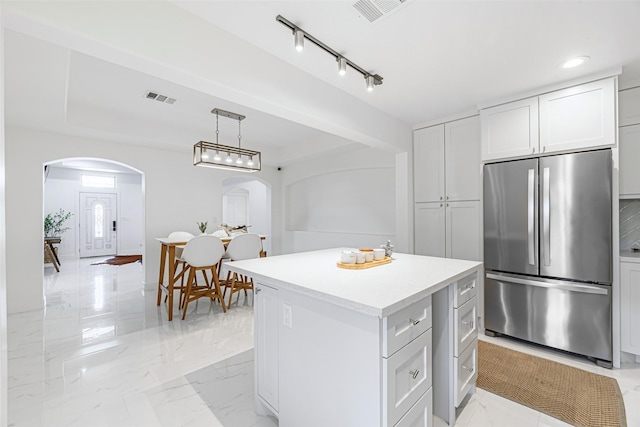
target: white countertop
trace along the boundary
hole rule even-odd
[[[225,265],[228,269],[253,277],[255,281],[298,292],[356,311],[373,316],[383,318],[443,288],[452,282],[466,276],[474,271],[481,271],[482,263],[479,262],[394,253],[392,263],[359,270],[340,269],[336,264],[340,257],[341,251],[354,248],[335,248],[331,249],[231,262]]]
[[[627,262],[640,263],[640,252],[628,251],[621,251],[620,254],[620,261],[623,262]]]

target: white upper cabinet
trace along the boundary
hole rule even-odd
[[[625,126],[637,124],[640,124],[640,87],[633,88],[620,91],[618,95],[619,107],[619,126]]]
[[[479,116],[475,116],[445,124],[445,168],[446,200],[458,201],[465,200],[480,200],[481,185],[480,176],[481,172],[480,153],[481,149]]]
[[[640,194],[640,169],[638,165],[640,162],[640,125],[620,127],[619,136],[619,190],[620,196],[631,196],[638,197]]]
[[[444,172],[445,162],[445,153],[444,144],[445,134],[444,125],[439,125],[414,131],[414,202],[431,202],[444,200],[445,192],[445,176]]]
[[[615,78],[610,78],[572,87],[539,96],[540,142],[540,148],[542,153],[591,148],[615,145],[616,139],[616,116],[615,107],[616,97]]]
[[[616,145],[616,77],[605,79],[575,86],[534,97],[484,109],[480,112],[482,135],[482,160],[486,161],[567,151],[575,151]]]
[[[480,151],[479,118],[475,116],[455,121],[414,131],[414,203],[435,202],[450,200],[478,200],[480,196]]]
[[[538,98],[534,97],[481,110],[480,112],[482,143],[482,160],[493,160],[534,154],[538,152]]]

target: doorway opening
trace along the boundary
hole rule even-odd
[[[223,208],[222,223],[232,226],[250,225],[249,232],[269,236],[263,242],[263,250],[270,254],[272,251],[272,245],[270,236],[272,236],[271,217],[271,188],[269,184],[255,178],[249,177],[234,177],[223,180],[222,197],[222,204]]]
[[[70,259],[118,255],[142,255],[144,251],[144,174],[131,166],[105,159],[87,158],[66,158],[45,163],[43,181],[43,218],[58,213],[69,214],[66,222],[60,227],[63,231],[57,237],[56,254],[62,266],[65,258]]]

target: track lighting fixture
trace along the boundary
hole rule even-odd
[[[200,141],[194,145],[193,159],[194,165],[199,166],[240,171],[245,172],[255,172],[261,170],[261,153],[257,151],[245,149],[241,147],[242,134],[241,133],[241,122],[246,116],[215,108],[210,112],[216,115],[216,143]],[[219,144],[219,128],[218,126],[219,116],[233,119],[238,121],[238,147]],[[215,150],[215,155],[212,160],[209,151]],[[246,166],[243,158],[247,158]],[[221,156],[221,152],[227,155]],[[235,156],[235,162],[232,160]]]
[[[280,15],[278,15],[275,20],[279,22],[290,29],[294,35],[294,43],[296,50],[300,52],[304,49],[304,41],[305,39],[317,46],[334,57],[338,63],[338,73],[341,77],[346,74],[347,65],[361,74],[362,74],[366,81],[367,85],[367,91],[372,91],[374,86],[381,85],[383,78],[377,74],[372,74],[356,64],[305,31]]]

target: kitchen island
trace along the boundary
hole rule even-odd
[[[433,412],[453,426],[457,408],[465,395],[475,390],[477,354],[477,289],[483,264],[477,262],[394,253],[392,263],[359,270],[341,269],[336,264],[343,248],[323,250],[227,263],[228,269],[253,277],[255,285],[255,386],[257,411],[277,416],[281,427],[312,426],[430,426]]]

